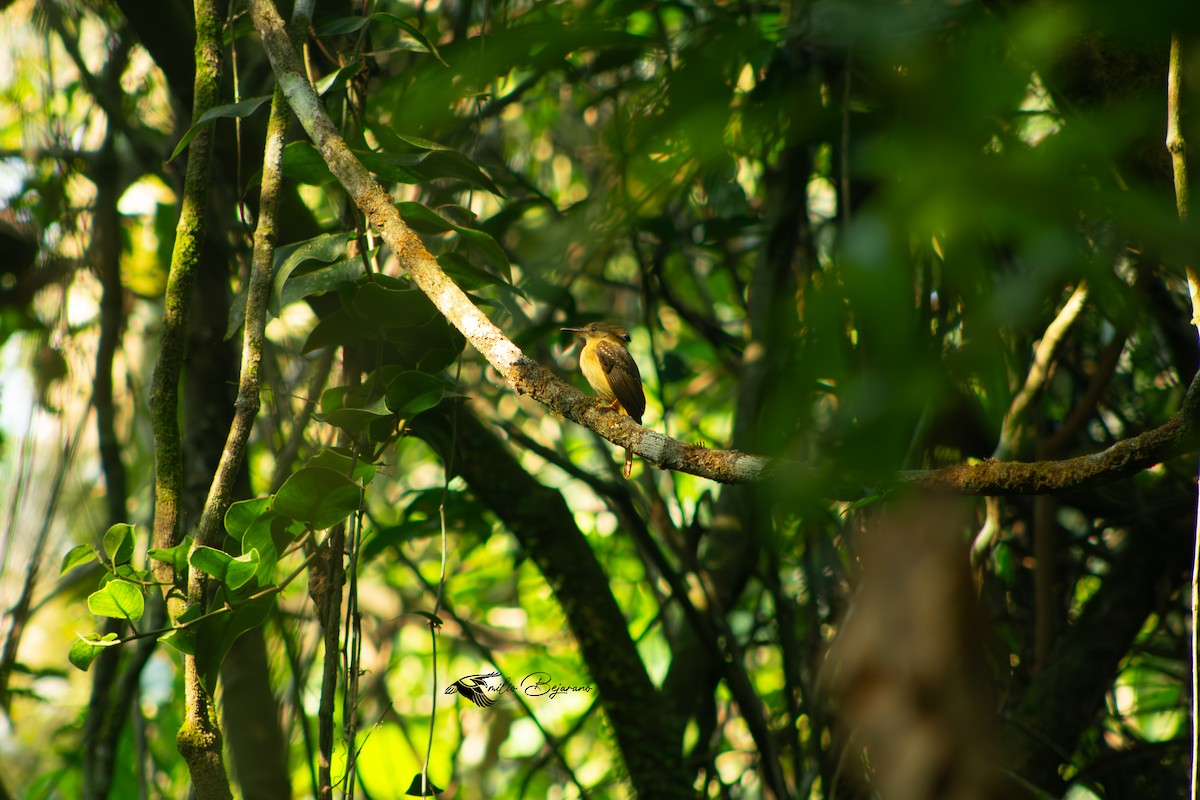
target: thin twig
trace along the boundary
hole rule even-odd
[[[1003,421],[999,441],[992,458],[1005,461],[1015,451],[1017,430],[1022,416],[1038,393],[1042,390],[1049,376],[1051,364],[1063,337],[1079,315],[1086,300],[1088,289],[1086,281],[1080,281],[1070,297],[1048,327],[1036,348],[1034,358],[1022,387],[1012,401]]]

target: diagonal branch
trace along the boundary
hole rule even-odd
[[[1018,429],[1022,415],[1048,380],[1053,359],[1066,333],[1082,310],[1088,294],[1087,282],[1081,280],[1059,313],[1047,328],[1035,351],[1035,355],[1023,386],[1014,398],[1003,420],[999,442],[993,457],[997,460],[1006,460],[1015,449]]]
[[[252,0],[250,8],[255,26],[263,40],[277,78],[292,109],[335,176],[364,215],[396,255],[401,266],[441,312],[506,379],[518,394],[527,394],[559,414],[593,430],[612,443],[632,448],[637,455],[666,469],[674,469],[723,482],[742,482],[763,478],[773,464],[771,459],[730,451],[718,451],[687,444],[646,429],[628,418],[606,409],[529,358],[471,302],[464,292],[446,275],[412,229],[401,218],[393,200],[349,150],[305,76],[296,53],[287,38],[283,21],[270,0]]]

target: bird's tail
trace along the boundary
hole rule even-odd
[[[631,475],[633,459],[633,454],[632,450],[627,448],[625,451],[625,459],[623,471],[623,475],[625,479],[629,479]]]

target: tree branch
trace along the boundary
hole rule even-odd
[[[191,297],[207,227],[206,214],[213,154],[213,125],[202,130],[189,144],[184,193],[164,302],[161,344],[150,391],[150,405],[155,438],[155,498],[153,547],[167,549],[180,542],[180,507],[183,485],[182,448],[178,423],[179,387]],[[184,720],[177,734],[177,747],[187,763],[198,799],[232,797],[223,762],[221,736],[210,697],[197,672],[193,655],[184,658],[187,699]],[[220,89],[222,12],[220,0],[194,0],[196,33],[193,120],[218,103]],[[175,619],[183,610],[184,601],[174,584],[179,578],[169,563],[154,561],[154,577],[165,584],[170,618]]]
[[[979,464],[959,465],[937,470],[900,472],[897,483],[902,486],[973,495],[1014,495],[1059,494],[1107,483],[1130,476],[1142,470],[1195,449],[1200,437],[1200,373],[1189,388],[1180,409],[1163,425],[1115,444],[1101,452],[1058,461],[1030,462],[1004,462],[989,460]]]

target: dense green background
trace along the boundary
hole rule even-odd
[[[1193,456],[1055,498],[902,498],[884,493],[897,472],[1005,458],[1050,461],[1095,452],[1162,424],[1179,408],[1199,355],[1183,270],[1200,252],[1200,229],[1179,219],[1166,133],[1170,36],[1181,40],[1183,138],[1200,140],[1200,14],[1188,3],[1024,1],[562,2],[320,3],[308,54],[329,112],[449,273],[530,357],[572,376],[576,357],[560,327],[603,318],[629,326],[649,401],[646,425],[683,441],[802,461],[758,486],[723,486],[637,461],[633,481],[620,481],[620,450],[513,392],[403,277],[297,128],[289,148],[261,411],[227,527],[230,559],[210,551],[191,566],[225,578],[218,600],[238,608],[195,633],[89,649],[77,635],[149,631],[169,623],[148,577],[154,447],[147,400],[187,154],[167,161],[191,123],[193,20],[179,3],[28,0],[0,4],[0,319],[3,530],[0,774],[8,797],[186,797],[190,776],[174,745],[183,712],[179,647],[195,647],[216,682],[235,794],[248,797],[316,796],[323,660],[319,586],[301,563],[329,528],[350,515],[339,678],[332,700],[334,794],[400,798],[421,770],[432,725],[429,777],[453,797],[867,797],[871,780],[884,797],[1171,797],[1189,795],[1189,581],[1197,499]],[[182,389],[186,532],[196,524],[231,418],[267,105],[230,110],[218,121],[207,234],[191,315]],[[223,104],[271,94],[271,70],[240,4],[227,25]],[[444,689],[458,678],[496,671],[516,682],[534,671],[590,691],[500,700],[483,709]],[[1004,425],[1048,328],[1073,295],[1083,301],[1022,408]],[[428,615],[435,610],[444,520],[447,564],[435,674]]]

